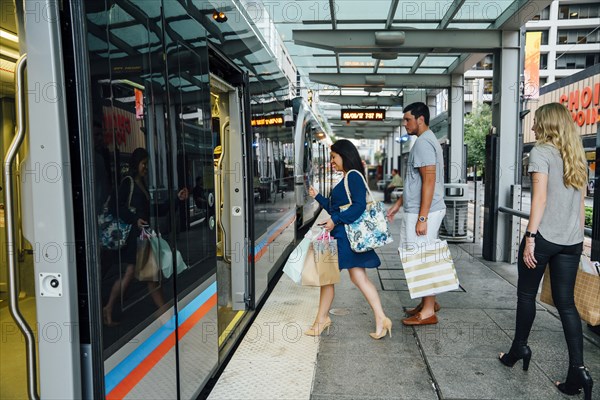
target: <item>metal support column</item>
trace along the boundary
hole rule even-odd
[[[498,181],[491,187],[497,188],[497,193],[489,193],[489,196],[497,198],[497,206],[510,207],[510,188],[515,182],[517,162],[519,119],[519,73],[520,31],[503,31],[502,36],[503,48],[494,54],[494,66],[493,75],[494,89],[492,109],[492,124],[498,135],[498,169],[493,177],[486,171],[486,180]],[[488,244],[487,248],[488,252],[483,254],[485,258],[494,261],[508,261],[510,257],[510,247],[506,243],[511,217],[505,214],[488,213],[486,208],[485,220],[486,230],[493,229],[493,243]],[[491,247],[493,247],[494,258],[487,258],[492,256]],[[486,200],[488,196],[488,189],[486,185]],[[495,225],[495,228],[486,226],[490,224]],[[488,235],[484,239],[488,241]]]
[[[483,242],[482,249],[482,254],[484,259],[492,261],[496,261],[497,254],[496,239],[497,235],[498,213],[498,178],[499,172],[498,168],[499,162],[499,139],[495,132],[495,128],[492,128],[489,135],[486,138],[486,153],[488,156],[485,161],[485,189],[484,212]]]
[[[463,156],[464,128],[464,82],[463,75],[452,75],[452,86],[450,90],[450,101],[449,132],[450,143],[449,156],[449,172],[448,170],[449,183],[456,183],[461,182],[462,178],[466,173],[464,170],[466,166],[466,161]]]

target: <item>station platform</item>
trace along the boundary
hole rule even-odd
[[[529,343],[533,353],[529,372],[524,372],[520,361],[511,369],[498,362],[498,353],[509,349],[514,331],[517,275],[516,265],[484,261],[481,255],[481,249],[472,243],[452,244],[450,248],[461,284],[462,289],[437,296],[442,309],[438,312],[439,324],[407,328],[401,324],[405,309],[414,307],[419,301],[410,299],[397,251],[400,227],[400,213],[391,226],[395,242],[377,251],[382,262],[381,268],[369,270],[369,276],[378,288],[385,312],[393,321],[393,336],[375,341],[368,334],[376,329],[372,311],[361,293],[351,282],[347,273],[343,271],[341,282],[335,286],[336,293],[331,314],[333,325],[329,333],[315,338],[301,334],[312,324],[318,307],[319,288],[298,286],[283,274],[208,397],[212,400],[225,399],[412,399],[576,399],[584,396],[564,396],[554,386],[553,381],[565,379],[568,365],[567,348],[556,309],[543,303],[537,303],[537,315]],[[585,361],[596,383],[592,398],[600,400],[600,337],[583,324]]]

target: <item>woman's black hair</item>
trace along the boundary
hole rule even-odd
[[[138,174],[138,169],[139,165],[143,160],[148,159],[149,155],[145,148],[136,148],[133,152],[129,161],[129,175],[135,178]]]
[[[359,171],[364,177],[364,168],[358,151],[355,146],[351,141],[344,139],[335,142],[331,147],[331,151],[339,154],[342,159],[343,165],[344,170],[347,172],[353,169]]]

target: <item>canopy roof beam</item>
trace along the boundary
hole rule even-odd
[[[319,100],[325,102],[334,103],[342,105],[383,106],[387,107],[390,106],[402,106],[402,96],[371,96],[349,95],[320,95]]]
[[[445,53],[470,51],[477,52],[488,52],[502,47],[502,32],[498,30],[447,30],[425,29],[398,31],[370,30],[293,30],[293,39],[295,44],[332,51],[338,53],[363,53],[384,52],[388,51],[402,53],[411,53],[435,50]],[[405,33],[403,42],[377,43],[376,34],[392,32]]]
[[[441,74],[415,74],[411,75],[391,74],[383,74],[335,73],[310,73],[309,78],[312,82],[332,85],[340,87],[370,87],[403,88],[407,87],[420,88],[445,88],[451,86],[451,79],[449,75]]]

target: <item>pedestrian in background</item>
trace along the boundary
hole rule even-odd
[[[523,359],[523,369],[527,371],[532,354],[528,344],[528,339],[536,313],[535,301],[539,286],[547,265],[550,269],[552,297],[560,315],[569,355],[569,367],[565,383],[556,382],[557,388],[562,392],[569,395],[577,394],[584,390],[586,400],[590,400],[593,382],[589,372],[584,366],[582,325],[574,300],[574,287],[583,247],[585,210],[584,201],[584,192],[587,182],[587,166],[584,149],[569,111],[558,102],[542,105],[535,113],[533,129],[536,137],[536,144],[530,153],[528,171],[531,175],[532,188],[531,211],[527,229],[519,249],[516,324],[514,339],[509,352],[500,354],[500,361],[511,368],[518,360]]]
[[[342,180],[333,189],[329,199],[318,193],[313,187],[309,187],[309,195],[317,200],[322,207],[329,213],[330,217],[323,225],[337,241],[339,268],[348,270],[352,282],[359,288],[374,312],[376,328],[370,335],[373,339],[379,339],[383,337],[389,332],[391,338],[392,322],[384,313],[377,289],[369,279],[367,275],[366,268],[377,268],[381,263],[379,258],[374,250],[360,253],[352,251],[345,229],[344,225],[353,223],[362,215],[366,208],[367,188],[364,181],[358,174],[364,175],[364,165],[354,144],[348,140],[338,140],[331,147],[331,164],[335,170],[342,171],[348,182],[352,205],[343,211],[339,208],[350,203]],[[321,286],[318,314],[313,325],[305,334],[316,337],[332,324],[328,314],[335,295],[334,284]],[[351,169],[358,172],[346,176]]]
[[[401,246],[414,245],[419,246],[423,244],[430,243],[438,239],[439,229],[446,212],[446,208],[443,197],[444,189],[444,169],[442,149],[435,135],[429,128],[430,115],[428,107],[423,102],[416,102],[405,107],[403,119],[404,125],[408,134],[417,138],[409,154],[403,193],[388,211],[388,219],[392,222],[400,207],[404,206],[404,213]],[[435,295],[422,298],[420,305],[405,312],[410,316],[402,321],[404,325],[420,325],[437,324],[438,320],[435,313],[441,308],[435,300]]]
[[[397,188],[402,187],[403,183],[403,181],[399,174],[397,169],[392,169],[392,179],[391,181],[385,189],[384,192],[384,203],[391,203],[391,193]]]

